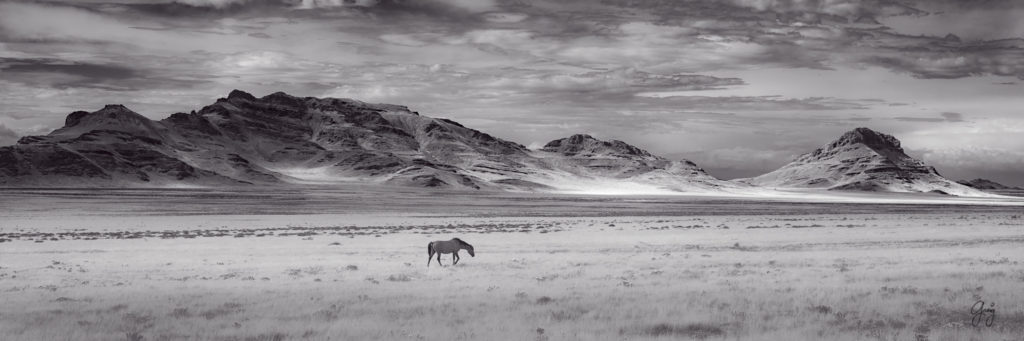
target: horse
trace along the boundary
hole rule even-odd
[[[453,265],[457,264],[460,258],[458,252],[463,249],[467,250],[472,257],[475,257],[474,247],[458,238],[454,238],[447,241],[435,241],[428,243],[428,268],[432,259],[437,252],[437,261],[440,267],[441,265],[441,254],[453,253]]]

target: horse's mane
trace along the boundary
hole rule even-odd
[[[459,238],[453,238],[452,240],[456,241],[462,245],[470,247],[472,247],[473,246]]]

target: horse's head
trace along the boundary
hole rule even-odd
[[[453,238],[453,241],[455,241],[459,244],[461,248],[467,250],[469,254],[473,257],[475,257],[475,254],[473,246],[458,238]]]

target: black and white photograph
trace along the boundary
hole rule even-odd
[[[564,340],[1024,341],[1024,0],[0,0],[0,341]]]

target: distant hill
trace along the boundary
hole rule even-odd
[[[858,128],[844,134],[837,139],[809,153],[802,155],[792,162],[774,171],[752,178],[735,180],[739,182],[760,186],[790,188],[820,188],[832,190],[845,190],[891,192],[929,192],[965,196],[983,196],[986,194],[973,188],[956,183],[943,177],[933,168],[907,155],[901,146],[900,141],[892,136],[876,132],[867,128]]]
[[[1024,197],[1024,188],[1008,186],[990,180],[978,178],[979,179],[967,180],[961,180],[957,183],[980,190],[990,193],[1002,195],[1015,196],[1020,196]]]
[[[1021,188],[1008,186],[987,179],[978,178],[971,180],[964,180],[956,181],[960,184],[977,189],[982,190],[1022,190]]]

